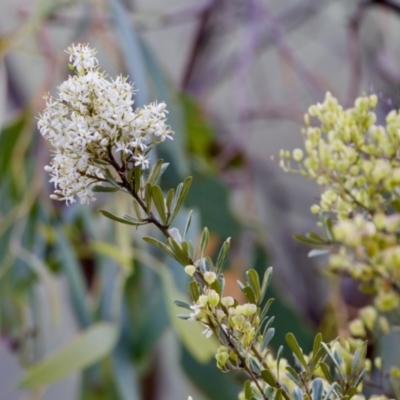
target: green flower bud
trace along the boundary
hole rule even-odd
[[[228,308],[233,306],[234,304],[234,299],[230,296],[226,296],[221,299],[221,304],[226,307]]]
[[[210,306],[214,307],[218,305],[219,304],[220,298],[217,292],[213,290],[210,290],[207,295],[208,299],[208,302]]]
[[[293,151],[293,159],[298,162],[299,162],[303,159],[304,155],[303,151],[300,149],[296,149],[294,150]]]
[[[186,273],[187,274],[192,277],[194,274],[196,270],[196,267],[193,265],[186,265],[184,269]]]
[[[204,279],[207,283],[209,285],[211,285],[214,281],[215,283],[216,278],[216,274],[215,273],[210,271],[206,271],[203,275]]]

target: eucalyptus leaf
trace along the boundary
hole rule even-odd
[[[118,338],[118,329],[116,325],[102,322],[94,325],[81,333],[62,349],[57,351],[45,359],[28,368],[26,373],[20,382],[20,387],[32,389],[45,386],[57,381],[69,375],[74,372],[83,370],[97,362],[109,354],[114,347]]]

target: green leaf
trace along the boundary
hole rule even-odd
[[[126,192],[128,192],[126,189],[119,185],[112,175],[110,171],[107,169],[105,169],[104,176],[108,183],[109,183],[114,187],[119,190]]]
[[[218,346],[218,344],[215,338],[207,338],[202,334],[203,326],[199,323],[185,321],[176,317],[178,308],[173,303],[176,298],[185,299],[185,295],[178,290],[176,286],[170,271],[166,267],[158,271],[162,279],[165,295],[167,308],[172,326],[177,335],[183,344],[198,362],[205,363],[209,361],[214,355]]]
[[[193,210],[190,210],[185,227],[183,237],[184,240],[186,240],[186,237],[191,224]]]
[[[19,383],[21,387],[30,389],[37,388],[48,385],[61,379],[69,375],[74,372],[82,370],[94,364],[109,354],[114,347],[118,338],[118,329],[116,325],[102,322],[94,325],[81,333],[63,348],[51,355],[46,359],[37,363],[28,369],[25,375]]]
[[[293,333],[287,333],[285,336],[286,342],[297,357],[307,372],[308,368],[307,363],[301,350]]]
[[[269,267],[265,272],[263,278],[262,286],[261,287],[261,298],[265,298],[264,297],[272,279],[273,271],[273,267]]]
[[[274,336],[275,332],[275,329],[273,328],[269,328],[265,335],[264,335],[261,346],[261,351],[263,351],[268,345]]]
[[[265,369],[261,371],[261,376],[264,381],[269,385],[272,387],[277,387],[277,383],[275,378],[271,372],[269,370]]]
[[[175,258],[173,253],[169,247],[167,245],[160,241],[154,238],[145,236],[145,237],[141,238],[148,243],[155,245],[159,247],[168,255],[174,258]]]
[[[206,249],[208,245],[209,239],[209,232],[207,227],[205,227],[202,232],[201,238],[200,241],[201,253],[201,257],[204,257],[204,254]]]
[[[283,396],[282,395],[282,390],[284,389],[280,388],[276,391],[275,395],[275,399],[273,400],[282,400]]]
[[[145,187],[145,200],[147,212],[150,213],[151,210],[152,198],[151,192],[152,184],[146,184]]]
[[[137,166],[133,168],[134,176],[134,185],[135,191],[137,194],[140,190],[142,186],[142,170],[140,166]]]
[[[128,218],[130,219],[120,218],[112,214],[107,211],[103,210],[99,210],[99,212],[103,214],[106,217],[112,220],[125,224],[134,226],[138,226],[148,224],[148,222],[147,221],[143,221],[135,220],[134,218],[130,217]]]
[[[301,386],[301,380],[296,370],[290,366],[287,366],[286,368],[288,377],[299,386]]]
[[[283,346],[281,345],[278,350],[276,358],[276,362],[277,366],[276,365],[277,373],[277,378],[279,382],[279,366],[282,355],[283,350]]]
[[[171,207],[173,209],[171,210],[172,214],[169,223],[171,223],[176,217],[189,191],[191,185],[192,179],[192,177],[187,177],[184,181],[184,182],[179,185],[178,186],[175,194],[174,201]]]
[[[93,187],[92,186],[92,191],[98,193],[105,192],[103,193],[117,192],[119,189],[114,186],[113,187],[107,186],[97,185]]]
[[[247,280],[253,291],[255,295],[255,297],[257,304],[259,304],[261,300],[261,291],[259,277],[257,272],[253,269],[249,269],[246,273]]]
[[[247,400],[251,400],[253,393],[251,386],[251,382],[250,381],[246,381],[244,385],[244,389],[245,399]]]
[[[329,367],[326,363],[322,362],[320,363],[320,367],[324,375],[328,382],[332,384],[333,380],[332,376],[330,372]]]
[[[230,246],[230,239],[232,238],[227,238],[229,239],[226,239],[220,250],[217,261],[215,267],[215,271],[218,276],[221,272],[225,261],[229,252]]]
[[[315,357],[317,353],[321,346],[322,340],[323,338],[321,333],[318,333],[315,337],[313,345],[313,357]]]
[[[167,243],[169,247],[172,252],[174,257],[181,265],[185,266],[191,263],[191,261],[188,256],[187,253],[184,252],[182,248],[175,239],[171,238],[167,238]]]
[[[257,303],[254,291],[253,290],[250,286],[245,286],[243,290],[242,291],[244,294],[248,302],[255,304],[257,304]]]
[[[326,243],[320,240],[317,240],[306,236],[300,235],[294,235],[293,238],[298,241],[306,244],[315,246],[316,245],[326,245]]]
[[[351,368],[351,376],[355,378],[358,377],[358,376],[363,369],[365,364],[365,360],[367,351],[367,341],[364,341],[360,347],[358,347],[354,355]]]
[[[168,218],[172,213],[171,209],[172,201],[174,196],[175,190],[171,188],[168,193],[166,200],[167,211],[168,213]]]
[[[189,284],[189,291],[194,302],[197,302],[198,299],[201,294],[201,291],[197,283],[193,281],[192,280]]]
[[[303,392],[299,387],[295,387],[294,390],[294,400],[303,400]]]
[[[323,346],[327,354],[333,363],[335,364],[337,371],[343,381],[345,378],[342,370],[338,361],[334,355],[326,344],[327,343],[322,342],[322,346]]]
[[[274,298],[270,298],[266,303],[260,315],[260,320],[263,320],[267,314],[272,304],[275,300]]]
[[[174,300],[173,304],[174,304],[179,307],[182,308],[184,308],[192,311],[190,304],[186,302],[179,300]]]
[[[311,387],[312,392],[311,397],[312,395],[312,400],[322,400],[323,388],[323,384],[321,379],[319,378],[317,378],[313,380],[312,385],[312,389]]]
[[[158,213],[159,216],[163,224],[166,224],[167,222],[166,209],[164,197],[163,193],[160,187],[156,185],[155,185],[151,187],[151,196]]]
[[[161,169],[163,164],[163,160],[161,159],[159,159],[157,163],[154,165],[153,166],[150,171],[147,179],[146,184],[150,183],[151,185],[155,185],[159,178],[161,174]]]

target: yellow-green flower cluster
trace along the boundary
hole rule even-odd
[[[349,331],[350,335],[356,338],[360,338],[365,339],[376,335],[389,333],[390,329],[389,323],[386,317],[382,315],[378,315],[377,307],[372,306],[368,306],[363,308],[359,312],[359,317],[351,321],[348,326]],[[377,299],[380,297],[378,295]]]
[[[337,212],[340,217],[360,209],[378,210],[384,208],[391,199],[396,198],[400,186],[400,160],[399,156],[400,144],[400,113],[393,111],[387,116],[386,127],[376,125],[376,115],[373,111],[377,104],[377,95],[363,96],[357,99],[353,108],[345,110],[331,94],[327,94],[324,102],[310,107],[305,117],[306,128],[302,132],[304,137],[305,151],[296,148],[291,155],[288,151],[281,151],[281,165],[285,170],[299,172],[305,176],[316,180],[318,184],[326,187],[319,203],[311,207],[314,214],[320,211],[329,212]],[[317,119],[317,126],[311,125],[311,118]],[[292,159],[297,165],[296,170],[292,166]],[[390,193],[389,199],[384,195]]]
[[[221,330],[229,334],[240,347],[245,350],[250,348],[256,340],[256,330],[260,324],[259,309],[255,304],[247,303],[240,305],[230,296],[220,298],[217,292],[207,287],[204,294],[200,295],[196,303],[191,307],[193,311],[190,315],[190,319],[202,322],[206,327],[205,334],[211,337],[212,331]],[[216,356],[219,366],[224,368],[228,360],[225,356],[226,352],[222,350],[226,347],[222,347]],[[231,356],[231,362],[236,362],[236,357],[233,353]],[[214,274],[213,272],[208,275],[204,274],[204,278],[214,278],[210,274]]]
[[[392,111],[387,115],[385,126],[378,125],[374,110],[377,104],[377,95],[364,95],[357,99],[351,109],[344,109],[331,94],[327,93],[324,102],[311,106],[305,116],[305,127],[302,131],[305,150],[296,149],[291,153],[287,151],[281,151],[281,166],[287,171],[296,172],[314,180],[324,188],[319,201],[311,207],[311,211],[322,216],[328,214],[331,218],[330,235],[325,243],[331,246],[330,265],[331,271],[349,274],[369,288],[376,295],[375,305],[381,312],[387,312],[400,307],[400,245],[399,241],[400,225],[399,202],[400,192],[400,112]],[[357,328],[358,322],[354,322],[353,329]],[[361,324],[357,330],[361,333]]]

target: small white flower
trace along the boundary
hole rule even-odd
[[[50,173],[50,181],[56,186],[52,199],[65,200],[68,204],[75,202],[74,197],[78,196],[81,202],[86,203],[95,200],[90,187],[100,183],[104,177],[98,161],[108,162],[108,152],[134,155],[129,161],[143,169],[149,168],[149,161],[141,152],[167,138],[172,139],[173,133],[166,124],[166,103],[154,104],[132,110],[134,89],[125,77],[120,76],[110,82],[98,67],[98,62],[95,56],[96,52],[87,45],[79,44],[68,47],[69,60],[77,72],[58,87],[58,98],[52,98],[49,94],[45,94],[46,106],[38,121],[38,127],[42,135],[53,146],[53,158],[45,170]]]
[[[135,156],[133,157],[136,161],[134,165],[137,166],[141,166],[142,169],[146,169],[149,168],[149,160],[148,160],[141,154],[137,155],[139,156]]]

